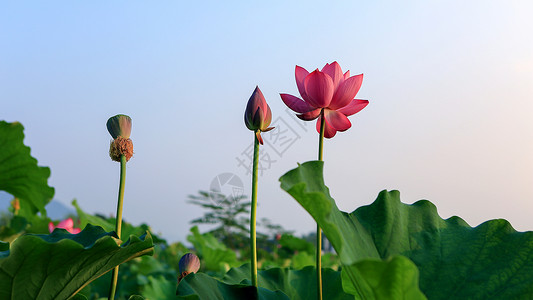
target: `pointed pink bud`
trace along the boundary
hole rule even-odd
[[[260,89],[256,85],[256,87],[248,102],[245,112],[244,117],[245,124],[247,128],[254,131],[258,130],[262,132],[270,130],[269,126],[272,120],[272,114],[270,108],[267,103]]]

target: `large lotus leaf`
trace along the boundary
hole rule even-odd
[[[193,273],[182,279],[178,285],[177,290],[178,299],[193,299],[226,300],[243,299],[286,300],[290,300],[282,291],[271,291],[262,287],[256,288],[247,284],[228,284],[218,280],[203,273]]]
[[[420,289],[431,299],[502,299],[533,298],[533,232],[516,232],[506,220],[491,220],[473,228],[460,218],[454,217],[444,220],[440,218],[434,205],[428,201],[422,200],[410,205],[401,203],[398,191],[382,191],[374,203],[360,208],[351,213],[340,212],[323,181],[323,162],[314,161],[305,163],[280,178],[282,188],[291,194],[312,216],[319,224],[339,255],[343,265],[351,265],[364,258],[380,258],[385,259],[395,255],[404,255],[416,264],[420,272]],[[358,274],[350,274],[353,280]],[[345,268],[347,272],[352,268]]]
[[[299,300],[314,299],[316,296],[316,269],[311,265],[299,270],[284,268],[272,268],[258,271],[258,286],[273,291],[280,290],[292,300]],[[341,273],[330,269],[322,269],[323,283],[323,298],[333,300],[345,300],[352,299],[354,297],[343,292],[341,281]],[[221,280],[228,284],[244,284],[251,285],[251,279],[250,265],[249,263],[237,268],[232,268]]]
[[[0,189],[9,193],[16,197],[20,200],[20,214],[24,216],[30,216],[39,210],[44,216],[46,213],[45,206],[52,198],[54,194],[54,189],[48,185],[47,181],[50,174],[50,169],[46,167],[38,167],[37,160],[30,155],[30,148],[24,145],[23,141],[24,137],[23,130],[23,126],[19,122],[9,123],[0,120]]]
[[[139,237],[131,236],[127,242],[122,243],[122,241],[114,237],[114,232],[106,232],[100,227],[88,225],[83,231],[76,235],[68,233],[65,229],[56,229],[49,235],[26,234],[18,238],[10,246],[10,250],[0,251],[0,299],[67,299],[74,295],[90,282],[122,263],[142,255],[152,254],[153,250],[152,238],[148,232],[143,236]]]

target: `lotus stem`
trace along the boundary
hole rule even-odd
[[[254,134],[254,150],[252,176],[252,193],[251,198],[252,204],[251,208],[250,229],[251,256],[251,274],[252,284],[255,288],[258,286],[257,271],[257,257],[256,234],[256,221],[257,199],[258,163],[259,152],[259,148],[260,142],[256,135],[257,131]]]
[[[320,227],[317,222],[316,241],[317,246],[316,255],[316,263],[317,275],[316,279],[317,283],[317,299],[322,300],[322,282],[321,263],[321,259],[322,237],[322,233]],[[325,126],[325,122],[324,109],[322,109],[321,114],[321,119],[320,130],[319,141],[318,160],[323,162],[323,146]]]
[[[123,204],[124,192],[126,172],[126,164],[127,160],[125,155],[121,155],[120,160],[120,178],[118,198],[116,218],[116,233],[118,238],[121,239],[122,216]],[[118,278],[119,265],[113,269],[112,276],[112,280],[110,288],[109,298],[107,299],[111,300],[115,298],[116,289]]]

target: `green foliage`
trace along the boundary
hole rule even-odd
[[[156,277],[152,276],[148,276],[148,282],[143,287],[142,291],[142,295],[148,299],[167,300],[172,300],[177,298],[175,294],[176,294],[176,289],[177,283],[176,279],[170,280],[162,276],[158,276]]]
[[[314,254],[315,252],[315,246],[311,243],[303,239],[294,236],[290,234],[283,234],[280,239],[279,242],[282,247],[285,247],[294,251],[303,252],[301,251],[305,252],[309,254]]]
[[[76,209],[81,228],[89,224],[102,227],[107,231],[115,231],[115,218],[107,218],[102,216],[89,214],[83,211],[75,198],[72,202],[72,204]],[[141,235],[148,231],[152,232],[151,228],[147,224],[143,224],[136,226],[123,220],[122,223],[122,236]],[[166,243],[166,241],[162,239],[158,236],[152,233],[153,242],[157,244],[162,243]]]
[[[163,250],[155,245],[155,252],[153,256],[144,256],[133,259],[121,265],[116,293],[117,298],[122,299],[126,299],[132,295],[139,294],[151,299],[161,299],[159,298],[150,298],[150,294],[146,294],[145,290],[159,280],[174,284],[173,293],[175,293],[175,287],[177,276],[177,271],[167,264],[165,260],[161,259],[160,254]],[[107,296],[109,291],[109,287],[111,280],[111,271],[96,280],[83,289],[82,293],[88,296],[92,300],[98,299],[103,296]],[[151,290],[160,290],[159,286],[155,286]]]
[[[418,270],[412,261],[405,257],[401,256],[395,256],[384,261],[377,259],[368,259],[357,262],[352,265],[343,267],[342,277],[343,287],[347,293],[359,296],[363,299],[371,300],[376,299],[425,299],[424,295],[420,293],[418,281],[419,275]],[[356,274],[355,279],[350,278],[351,274]],[[357,288],[352,284],[355,280]]]
[[[262,270],[258,271],[259,296],[265,299],[288,299],[299,300],[314,299],[316,287],[316,273],[314,267],[307,267],[300,270],[295,270],[284,268],[271,268],[267,270]],[[178,294],[184,299],[254,299],[252,298],[230,298],[239,294],[244,289],[243,293],[247,291],[245,287],[251,288],[251,280],[250,263],[237,268],[233,268],[224,275],[222,279],[218,280],[201,273],[190,275],[184,278],[178,286]],[[324,299],[337,300],[345,300],[352,299],[354,297],[343,292],[341,284],[340,272],[329,269],[323,269],[324,287]],[[197,295],[200,298],[195,298],[191,295]],[[248,294],[247,297],[253,297]],[[274,293],[269,291],[277,291]]]
[[[465,298],[470,299],[512,299],[533,295],[533,260],[527,258],[533,254],[533,232],[516,232],[506,220],[492,220],[473,228],[457,216],[444,220],[438,216],[435,205],[423,199],[411,205],[401,204],[398,191],[382,191],[374,203],[360,208],[350,214],[339,211],[323,181],[322,162],[306,162],[280,178],[282,188],[288,192],[309,212],[322,228],[335,248],[343,265],[350,266],[365,258],[377,258],[386,259],[399,255],[405,256],[413,261],[420,271],[420,289],[431,299]],[[357,290],[357,273],[351,268],[344,268],[353,285],[352,290]],[[413,274],[413,270],[409,268],[400,271],[397,278],[401,278],[401,274]]]
[[[182,243],[176,243],[171,245],[167,245],[165,240],[152,235],[155,251],[153,256],[144,256],[136,258],[121,265],[120,269],[116,296],[120,298],[127,298],[134,294],[144,294],[144,287],[151,283],[154,278],[163,278],[168,281],[176,282],[179,258],[185,253],[189,251]],[[107,296],[109,289],[109,284],[111,280],[110,273],[100,277],[85,288],[82,293],[89,296],[89,299],[94,300],[102,296]],[[114,230],[115,219],[101,216],[88,214],[82,210],[75,199],[71,202],[76,209],[81,224],[97,224],[102,227],[106,226]],[[123,221],[122,236],[135,235],[151,230],[145,223],[135,227],[131,224]]]
[[[314,299],[316,296],[316,269],[310,265],[302,269],[296,270],[285,268],[271,268],[267,270],[261,270],[258,274],[258,280],[259,286],[273,291],[282,291],[289,299],[298,300]],[[353,299],[353,297],[343,292],[341,284],[340,272],[329,269],[323,269],[323,277],[324,299],[338,300]],[[243,283],[250,284],[250,265],[246,264],[238,268],[231,269],[221,280],[228,284],[232,284]]]
[[[23,132],[23,127],[19,122],[9,123],[0,120],[0,190],[6,191],[20,200],[20,215],[26,217],[33,216],[38,210],[42,215],[46,215],[45,205],[51,200],[54,194],[54,189],[46,184],[50,175],[50,169],[46,167],[38,167],[37,160],[30,155],[30,148],[23,144],[24,135]]]
[[[57,229],[49,235],[41,235],[27,234],[18,238],[10,245],[10,249],[0,252],[0,299],[66,299],[76,294],[87,284],[118,265],[133,258],[153,253],[153,246],[151,237],[149,233],[141,237],[131,236],[129,240],[123,243],[114,237],[111,232],[106,232],[100,227],[88,225],[80,234],[73,235],[62,229]]]
[[[224,272],[233,266],[239,265],[236,254],[233,250],[229,249],[222,243],[218,240],[210,233],[200,234],[198,227],[194,226],[191,230],[192,235],[187,236],[187,240],[192,243],[197,252],[197,254],[201,260],[201,266],[202,270],[210,270],[218,272]]]

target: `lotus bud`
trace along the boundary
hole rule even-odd
[[[179,265],[179,272],[180,274],[178,278],[178,283],[186,276],[191,273],[196,273],[200,268],[200,261],[198,257],[194,254],[192,253],[188,253],[184,255],[180,258]]]
[[[267,127],[271,124],[272,116],[271,110],[266,101],[260,89],[257,86],[249,99],[245,112],[244,119],[246,127],[249,129],[256,132],[256,136],[260,144],[263,144],[263,140],[259,132],[266,132],[275,128],[273,127]]]
[[[131,131],[132,121],[130,117],[126,115],[119,114],[108,119],[107,124],[107,128],[113,139],[111,142],[109,152],[111,159],[119,163],[123,154],[128,162],[133,155],[133,146],[132,142],[130,138]]]

